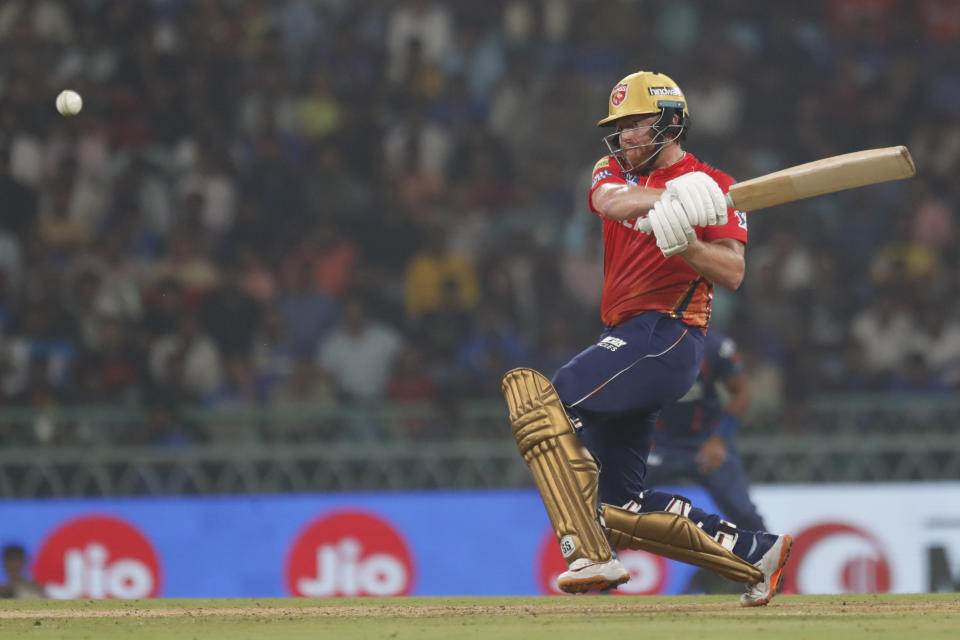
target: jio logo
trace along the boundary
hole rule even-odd
[[[153,546],[143,533],[134,526],[114,516],[97,515],[72,519],[53,530],[40,545],[36,554],[33,571],[36,580],[44,585],[47,597],[64,599],[87,598],[110,598],[137,599],[157,596],[160,590],[160,566]]]
[[[297,536],[291,547],[286,564],[286,584],[289,594],[307,597],[358,596],[396,596],[409,594],[412,589],[414,572],[409,548],[395,527],[377,515],[357,510],[343,510],[318,518],[306,526]]]
[[[630,574],[630,580],[611,593],[623,595],[647,595],[661,593],[668,583],[669,573],[669,564],[664,558],[642,551],[627,550],[619,552],[619,559]],[[562,555],[553,530],[548,528],[542,537],[538,547],[536,577],[539,589],[541,593],[558,595],[562,593],[557,587],[556,581],[559,575],[568,568]]]
[[[866,531],[848,524],[831,522],[815,525],[804,530],[796,536],[792,552],[792,562],[785,574],[783,591],[787,593],[864,593],[889,592],[891,584],[891,570],[884,550],[880,542]]]

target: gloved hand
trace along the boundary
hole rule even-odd
[[[676,196],[680,201],[691,225],[695,226],[724,225],[727,221],[727,205],[725,195],[717,183],[708,174],[701,172],[691,172],[666,182],[666,192]]]
[[[657,241],[657,245],[665,257],[669,257],[686,249],[690,243],[697,240],[696,232],[690,222],[688,216],[678,198],[668,192],[664,192],[660,199],[655,203],[654,208],[650,210],[646,218]]]

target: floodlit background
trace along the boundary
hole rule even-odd
[[[960,181],[960,3],[953,0],[692,1],[487,0],[480,2],[337,0],[6,0],[0,4],[0,497],[0,543],[23,545],[30,570],[68,595],[70,575],[107,575],[105,595],[185,595],[164,584],[196,584],[169,571],[234,571],[229,562],[201,563],[232,533],[225,523],[253,518],[245,543],[257,560],[249,575],[216,574],[206,595],[305,594],[297,580],[350,595],[342,583],[323,585],[323,566],[353,566],[373,590],[399,584],[394,593],[458,593],[455,553],[431,553],[430,522],[446,515],[466,523],[464,556],[496,539],[518,575],[495,580],[502,593],[540,593],[538,543],[549,525],[534,501],[536,519],[473,500],[529,501],[532,482],[509,434],[498,382],[506,369],[523,364],[551,373],[600,334],[601,223],[585,206],[591,168],[604,153],[597,127],[615,81],[639,68],[667,73],[686,91],[693,120],[686,149],[741,180],[822,157],[873,147],[908,144],[920,176],[751,214],[745,285],[737,292],[716,291],[714,323],[738,340],[750,381],[753,401],[738,440],[770,527],[810,533],[795,562],[800,577],[805,554],[828,576],[797,591],[957,590],[960,584],[960,316],[960,253],[955,250]],[[669,567],[641,557],[633,567],[651,591],[686,591]],[[81,115],[63,118],[53,106],[63,88],[78,90],[85,100]],[[376,512],[392,498],[414,500],[423,518]],[[370,523],[367,515],[396,533],[408,555]],[[892,480],[889,504],[874,498]],[[396,561],[371,568],[380,555]]]

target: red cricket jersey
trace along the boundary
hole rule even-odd
[[[617,221],[603,218],[604,278],[601,308],[602,321],[609,326],[616,326],[645,311],[654,310],[682,320],[685,324],[706,329],[710,319],[713,284],[702,277],[679,256],[665,258],[657,246],[655,236],[635,229],[637,220]],[[595,165],[588,200],[591,211],[599,215],[592,205],[592,194],[601,184],[628,184],[663,189],[667,181],[689,172],[700,171],[709,174],[726,193],[735,180],[730,176],[696,159],[688,151],[679,161],[668,167],[655,170],[648,175],[625,174],[613,155],[602,159]],[[745,214],[731,208],[728,212],[728,223],[723,226],[695,227],[699,239],[709,242],[721,238],[732,238],[747,243],[747,220]]]

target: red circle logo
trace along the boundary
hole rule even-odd
[[[665,558],[644,551],[632,550],[618,551],[619,559],[630,574],[630,580],[611,592],[620,595],[648,595],[661,593],[668,583],[669,566]],[[540,542],[537,555],[537,584],[541,593],[555,595],[563,594],[557,587],[557,579],[561,573],[567,569],[567,565],[561,553],[553,529],[547,529]]]
[[[619,107],[626,99],[629,87],[629,83],[620,83],[614,87],[611,93],[611,104],[615,107]]]
[[[54,529],[40,545],[36,554],[33,571],[35,579],[45,586],[47,597],[67,599],[82,598],[111,598],[134,599],[155,597],[160,593],[161,581],[160,565],[153,545],[141,531],[129,523],[113,516],[99,515],[74,518]]]
[[[804,530],[794,538],[792,570],[785,573],[783,593],[866,593],[889,592],[891,585],[891,570],[883,547],[879,541],[868,532],[848,524],[831,522],[818,524]]]
[[[358,596],[396,596],[407,595],[411,592],[414,580],[414,568],[408,546],[396,528],[379,516],[358,510],[342,510],[316,519],[301,530],[290,549],[286,564],[286,583],[289,594],[306,597]]]

